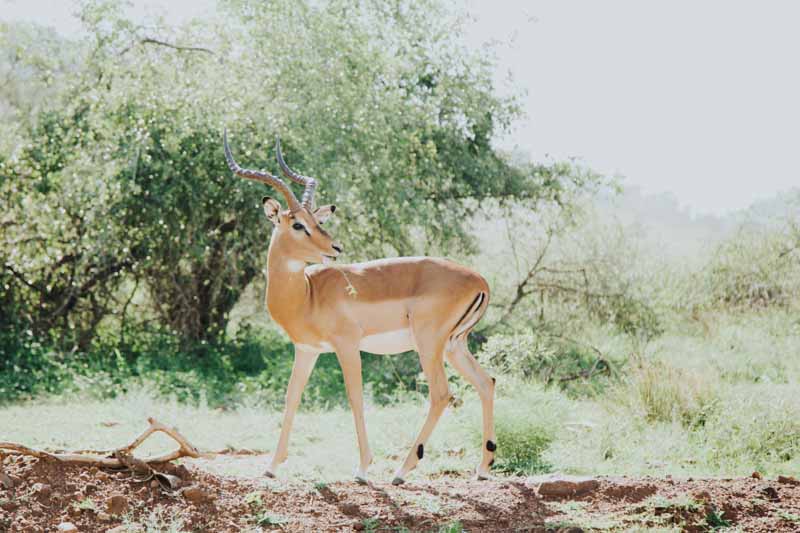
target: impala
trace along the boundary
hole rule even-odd
[[[223,139],[227,164],[235,175],[267,184],[280,192],[287,204],[286,210],[274,198],[264,197],[262,201],[264,212],[274,226],[268,252],[266,304],[270,314],[292,340],[295,350],[295,359],[286,394],[285,412],[278,442],[265,476],[273,477],[278,466],[287,459],[289,438],[294,417],[310,374],[321,352],[335,352],[342,369],[348,398],[354,418],[360,461],[355,474],[357,481],[364,482],[373,457],[368,442],[363,409],[361,350],[378,354],[392,354],[416,350],[428,384],[430,402],[427,417],[405,460],[396,472],[392,483],[399,485],[423,457],[425,444],[451,397],[444,368],[445,357],[459,373],[477,389],[482,403],[484,450],[476,472],[479,480],[488,477],[496,449],[493,416],[494,381],[478,363],[467,347],[467,336],[484,314],[489,302],[489,287],[484,278],[474,271],[444,259],[421,257],[390,258],[346,265],[333,264],[343,249],[321,225],[336,211],[333,205],[314,208],[315,179],[298,174],[286,165],[281,153],[280,140],[276,141],[276,156],[283,175],[304,187],[302,199],[298,200],[285,181],[266,172],[241,168],[233,158],[225,132]]]

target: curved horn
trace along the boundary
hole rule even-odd
[[[287,184],[280,179],[266,172],[244,169],[239,166],[234,159],[227,139],[227,129],[225,129],[223,134],[224,150],[227,163],[231,171],[236,175],[240,177],[261,182],[271,186],[283,194],[287,202],[290,211],[298,211],[301,207],[296,197]]]
[[[276,136],[276,152],[277,160],[282,171],[285,176],[296,183],[300,184],[304,186],[304,190],[301,203],[306,209],[313,210],[313,205],[314,195],[317,183],[314,178],[301,175],[292,170],[285,162],[282,155],[281,150],[280,138]]]

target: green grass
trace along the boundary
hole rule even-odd
[[[656,343],[646,345],[602,391],[586,395],[498,374],[496,417],[498,451],[494,472],[524,475],[552,471],[576,474],[603,474],[703,476],[748,475],[756,469],[768,476],[800,470],[800,364],[789,353],[800,346],[796,317],[782,310],[753,312],[748,320],[739,313],[710,315],[710,328],[676,321]],[[207,451],[231,448],[270,451],[278,436],[282,412],[270,403],[240,401],[237,408],[221,409],[202,400],[188,403],[167,399],[146,386],[138,386],[114,398],[64,395],[0,407],[1,438],[47,448],[105,448],[123,445],[144,428],[148,415],[178,427],[190,440]],[[326,408],[307,402],[297,417],[291,441],[289,461],[278,471],[281,478],[308,480],[324,490],[326,483],[351,476],[358,457],[351,412],[342,405]],[[425,458],[411,476],[420,478],[456,472],[469,476],[480,459],[482,446],[480,401],[472,389],[451,375],[452,390],[463,402],[460,407],[449,407],[425,449]],[[371,471],[375,479],[388,479],[405,457],[427,413],[426,399],[422,393],[411,392],[389,405],[368,397],[366,404],[367,429],[376,459]],[[591,343],[605,350],[631,349],[629,340],[594,328]],[[146,444],[145,453],[173,447],[167,437],[157,436]],[[242,471],[232,462],[224,473],[253,476],[262,472]]]

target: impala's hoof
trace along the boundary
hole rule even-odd
[[[399,477],[395,477],[392,481],[392,485],[398,486],[404,484],[405,482],[405,480],[403,478]]]
[[[489,474],[477,473],[476,474],[476,480],[479,481],[484,481],[491,480],[492,478]]]
[[[275,474],[271,471],[269,470],[265,470],[264,475],[265,477],[274,479],[275,478]]]
[[[363,485],[367,485],[368,483],[368,479],[367,481],[366,477],[360,475],[356,475],[354,478],[357,483]]]

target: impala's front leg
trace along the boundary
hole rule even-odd
[[[272,457],[270,465],[264,474],[269,477],[273,477],[278,466],[285,461],[288,455],[288,442],[295,414],[300,403],[302,394],[317,360],[319,353],[303,350],[295,344],[295,360],[286,393],[285,411],[278,444]]]
[[[361,356],[357,344],[353,345],[349,343],[340,343],[334,347],[343,372],[347,394],[353,415],[359,448],[360,460],[359,466],[355,474],[356,480],[362,483],[366,483],[367,477],[367,470],[373,459],[367,437],[363,405],[363,392]]]

